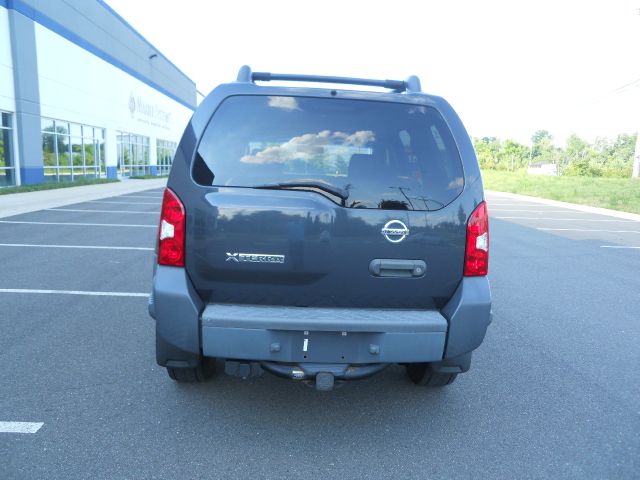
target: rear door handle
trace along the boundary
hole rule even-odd
[[[426,271],[426,263],[421,260],[382,259],[373,259],[369,265],[369,270],[372,275],[379,277],[423,277]]]

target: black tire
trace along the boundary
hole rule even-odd
[[[407,364],[406,369],[407,375],[414,384],[429,387],[442,387],[453,383],[457,377],[458,373],[443,373],[434,371],[430,363],[418,363],[416,364]]]
[[[200,366],[189,368],[166,367],[167,373],[172,380],[182,383],[196,383],[205,381],[214,375],[216,369],[215,367],[216,363],[214,358],[204,358]]]

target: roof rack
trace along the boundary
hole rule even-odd
[[[256,81],[270,81],[274,80],[287,81],[330,83],[354,85],[362,85],[386,88],[391,89],[395,92],[399,93],[404,92],[421,92],[421,85],[420,80],[417,76],[413,75],[404,80],[386,80],[368,79],[344,77],[290,74],[286,74],[263,72],[253,72],[249,66],[245,65],[240,68],[236,82],[253,83]]]

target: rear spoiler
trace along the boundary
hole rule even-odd
[[[421,92],[421,86],[420,79],[414,75],[410,76],[405,80],[385,80],[354,78],[348,77],[326,76],[291,74],[285,74],[265,72],[252,72],[251,68],[245,65],[240,68],[236,81],[244,83],[253,83],[256,81],[270,81],[274,80],[283,81],[311,82],[371,86],[392,89],[395,93],[410,92]]]

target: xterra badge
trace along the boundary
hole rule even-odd
[[[398,220],[391,220],[385,224],[381,231],[381,232],[387,240],[393,243],[398,243],[405,239],[409,234],[410,232],[407,226],[402,222]]]
[[[281,264],[285,262],[285,256],[283,255],[260,254],[248,253],[232,253],[226,252],[227,257],[225,261],[227,262],[231,261],[232,262],[242,263],[246,262],[253,263],[277,263]]]

